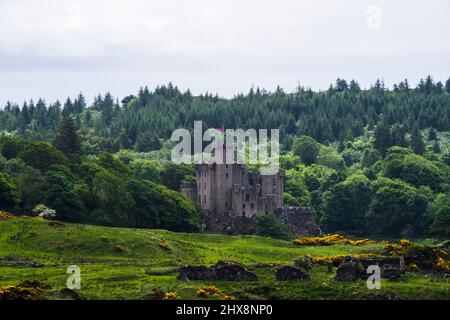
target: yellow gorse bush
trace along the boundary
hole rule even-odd
[[[170,292],[166,292],[165,291],[163,300],[181,300],[181,298],[177,293],[173,291],[168,291]]]
[[[14,218],[15,217],[11,214],[5,211],[0,211],[0,220],[10,220]]]
[[[10,285],[0,288],[0,300],[36,300],[40,298],[42,294],[41,290],[37,288],[30,288],[21,284],[17,285]]]
[[[447,260],[441,257],[438,257],[436,264],[436,268],[441,271],[446,273],[450,273],[450,260]]]
[[[337,234],[332,234],[327,236],[321,237],[305,237],[293,240],[293,243],[297,245],[305,245],[310,246],[321,245],[326,246],[324,245],[346,244],[350,245],[359,246],[371,244],[376,243],[368,239],[357,240],[353,240],[341,235]]]
[[[350,256],[350,255],[335,255],[331,256],[320,256],[312,257],[312,262],[316,264],[323,265],[339,265],[345,258]],[[365,254],[359,254],[351,255],[352,259],[367,259],[383,257],[381,255],[377,254],[372,254],[369,253]]]
[[[235,300],[235,298],[231,296],[225,294],[218,288],[213,285],[206,285],[198,289],[196,293],[198,297],[206,298],[211,296],[218,299],[227,300]]]

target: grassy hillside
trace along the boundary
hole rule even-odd
[[[28,218],[17,218],[10,220],[0,220],[0,287],[11,284],[17,284],[26,279],[45,280],[50,286],[46,292],[50,298],[55,297],[57,292],[65,287],[67,278],[66,269],[68,265],[75,264],[81,266],[82,280],[82,289],[78,292],[83,299],[142,299],[152,288],[159,288],[165,291],[175,291],[184,299],[195,299],[197,289],[206,283],[199,281],[180,281],[176,279],[178,266],[185,264],[213,264],[220,260],[229,259],[244,264],[259,275],[259,282],[212,282],[226,294],[239,298],[264,299],[352,299],[368,293],[365,282],[341,283],[333,282],[334,271],[322,266],[314,266],[311,279],[302,281],[278,282],[274,280],[273,264],[289,263],[295,258],[303,255],[322,256],[341,254],[379,253],[383,245],[377,244],[358,247],[345,245],[338,245],[323,247],[308,246],[304,247],[296,246],[290,242],[252,236],[223,236],[219,235],[174,233],[163,230],[124,229],[71,224],[52,226],[49,222]],[[450,299],[450,289],[447,281],[408,272],[407,281],[401,282],[382,281],[382,292],[392,292],[405,299],[418,298]]]

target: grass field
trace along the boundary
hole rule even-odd
[[[352,283],[333,282],[335,271],[321,266],[314,266],[309,280],[282,282],[275,281],[274,267],[266,264],[285,264],[302,255],[323,256],[340,254],[379,253],[382,248],[381,243],[357,247],[345,245],[323,246],[295,246],[290,242],[252,236],[227,236],[207,234],[194,234],[176,233],[160,230],[125,229],[69,224],[62,226],[51,226],[48,222],[26,217],[0,221],[0,287],[17,284],[24,280],[45,280],[50,286],[46,292],[49,298],[56,297],[57,292],[65,287],[68,276],[65,271],[69,265],[78,265],[81,269],[81,284],[80,297],[87,299],[142,299],[153,288],[176,292],[184,299],[205,299],[196,297],[196,290],[206,283],[199,281],[180,281],[176,279],[178,267],[185,264],[209,265],[221,260],[231,260],[244,264],[258,275],[259,282],[211,282],[225,293],[240,299],[355,299],[369,292],[364,281]],[[450,299],[449,281],[409,272],[405,281],[399,282],[382,281],[382,289],[376,293],[394,293],[402,299]],[[160,247],[161,243],[168,245],[169,250]]]

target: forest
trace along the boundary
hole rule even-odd
[[[31,100],[22,103],[8,102],[0,112],[0,209],[19,215],[54,214],[58,220],[112,226],[167,229],[174,231],[197,232],[201,230],[202,213],[198,207],[179,193],[181,181],[194,179],[195,169],[190,165],[175,165],[170,162],[170,135],[177,127],[191,128],[194,120],[202,120],[204,128],[280,129],[281,149],[280,164],[286,171],[285,201],[287,206],[308,206],[325,232],[342,232],[359,236],[419,237],[428,236],[448,238],[450,234],[450,78],[442,83],[428,76],[411,86],[406,79],[388,89],[380,79],[368,89],[362,89],[356,80],[337,79],[327,90],[317,92],[299,85],[295,92],[289,94],[279,87],[273,92],[255,87],[228,100],[210,92],[195,97],[189,90],[183,92],[171,83],[151,90],[145,87],[119,101],[109,93],[98,95],[89,106],[83,93],[66,101],[49,103],[43,99]],[[284,237],[282,230],[270,226],[260,229],[261,235]]]

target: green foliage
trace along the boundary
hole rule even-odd
[[[58,150],[49,143],[40,141],[36,142],[33,141],[28,143],[24,149],[18,155],[26,164],[42,171],[47,171],[50,166],[57,164],[67,164],[68,160],[62,152]]]
[[[15,137],[6,136],[2,136],[0,141],[0,145],[1,155],[7,159],[9,160],[15,158],[16,158],[19,153],[23,148],[25,143],[22,139]]]
[[[430,205],[430,211],[432,215],[433,223],[431,227],[431,232],[435,235],[446,237],[450,237],[450,194],[439,193]]]
[[[425,145],[423,139],[422,134],[418,126],[414,126],[412,131],[411,134],[411,145],[413,149],[416,154],[421,155],[424,153],[425,149]]]
[[[334,148],[330,147],[322,147],[320,150],[316,160],[317,164],[331,168],[337,170],[343,170],[345,167],[345,163],[343,158],[341,154],[338,153]]]
[[[256,234],[260,236],[266,237],[270,237],[275,239],[279,239],[288,240],[293,238],[289,231],[286,224],[284,224],[276,220],[272,215],[265,214],[261,214],[256,216]]]
[[[410,153],[406,148],[404,153],[392,152],[399,149],[392,149],[389,154],[384,163],[384,175],[387,177],[400,179],[409,183],[417,187],[422,186],[428,186],[435,190],[439,189],[440,185],[442,182],[443,172],[430,161],[418,155]]]
[[[22,170],[21,171],[17,178],[17,187],[20,192],[22,201],[21,205],[25,213],[30,213],[33,208],[43,200],[42,190],[45,190],[47,187],[47,181],[40,171],[31,167],[27,167]]]
[[[147,132],[140,133],[137,137],[136,143],[135,146],[136,151],[141,152],[146,152],[154,150],[158,150],[161,148],[162,144],[158,137],[154,134],[151,133],[147,131]]]
[[[365,231],[366,217],[372,197],[371,183],[363,174],[356,174],[349,177],[344,181],[337,184],[324,194],[324,214],[322,218],[323,224],[328,231],[344,231],[353,234],[364,234]]]
[[[56,136],[53,145],[58,149],[68,156],[72,155],[81,154],[81,143],[77,133],[74,121],[70,118],[64,118],[61,122],[56,132]]]
[[[6,211],[6,209],[13,209],[19,201],[20,200],[18,191],[16,186],[12,179],[9,176],[2,172],[0,172],[0,202]]]
[[[60,165],[52,165],[49,169],[46,175],[47,185],[46,189],[43,192],[43,199],[46,205],[55,210],[58,219],[60,220],[72,222],[78,222],[83,221],[85,211],[80,195],[75,186],[76,182],[75,178],[67,167]]]
[[[368,221],[368,230],[376,234],[382,234],[397,237],[405,236],[409,233],[414,234],[418,234],[424,230],[429,224],[429,220],[426,214],[428,202],[425,196],[412,186],[400,180],[393,180],[385,178],[379,178],[374,184],[374,192],[367,217]]]
[[[320,144],[318,143],[312,138],[308,136],[301,136],[295,140],[293,146],[293,151],[294,155],[298,156],[304,164],[308,166],[316,163],[317,157],[319,156],[320,148]]]

